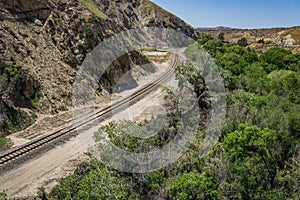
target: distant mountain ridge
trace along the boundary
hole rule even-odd
[[[201,27],[196,29],[202,32],[211,31],[217,31],[232,30],[236,28],[232,28],[223,26],[218,26],[216,27]]]
[[[203,34],[203,32],[210,33],[213,37],[217,38],[220,33],[224,33],[224,38],[226,41],[235,43],[242,38],[246,38],[248,42],[250,47],[258,51],[263,51],[275,47],[285,48],[291,50],[296,53],[300,51],[300,26],[293,26],[295,27],[273,28],[249,29],[242,29],[222,27],[218,28],[204,28],[200,29]]]
[[[197,30],[202,31],[223,31],[240,30],[282,30],[286,29],[299,28],[300,26],[299,24],[299,26],[283,27],[264,28],[238,28],[222,26],[212,27],[200,27],[196,28]]]

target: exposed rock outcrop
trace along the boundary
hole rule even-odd
[[[47,19],[51,12],[51,8],[50,3],[48,0],[37,0],[33,1],[23,0],[2,0],[4,8],[10,11],[10,12],[18,17],[18,19],[24,19],[31,20],[38,19],[43,20]]]
[[[284,37],[280,36],[277,37],[274,42],[276,45],[283,46],[292,46],[296,44],[296,42],[290,34],[288,34],[288,35]]]
[[[145,0],[132,0],[128,1],[114,0],[74,0],[39,0],[35,1],[19,0],[2,0],[0,4],[0,58],[1,62],[0,79],[2,86],[6,86],[1,92],[2,109],[0,109],[0,117],[4,124],[5,120],[10,118],[10,112],[5,111],[7,106],[15,111],[22,107],[40,113],[54,113],[61,110],[66,110],[70,108],[73,85],[78,69],[88,53],[102,41],[124,30],[144,26],[151,26],[171,28],[181,31],[190,36],[196,35],[193,29],[181,20],[150,2]],[[111,92],[115,84],[119,81],[120,77],[137,64],[144,64],[149,61],[138,52],[134,51],[129,54],[125,54],[111,64],[99,81],[99,87]],[[124,83],[123,90],[134,86],[134,80],[129,74],[128,79],[130,84]],[[12,78],[18,70],[17,76],[11,83]],[[7,91],[8,85],[10,86],[12,92]],[[12,73],[5,74],[8,68]]]
[[[95,0],[100,9],[119,25],[128,29],[147,26],[150,27],[155,27],[168,28],[180,31],[189,36],[195,39],[199,37],[199,32],[186,23],[181,19],[160,7],[148,0]]]

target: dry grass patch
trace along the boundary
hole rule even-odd
[[[106,19],[110,19],[107,15],[100,11],[98,7],[94,1],[92,0],[79,0],[79,2],[86,6],[88,9],[98,17],[101,19],[108,20]]]

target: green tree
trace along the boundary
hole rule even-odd
[[[168,195],[170,199],[190,200],[207,199],[218,199],[219,194],[217,188],[216,181],[216,177],[214,174],[210,173],[205,173],[201,174],[195,173],[184,173],[180,178],[176,179],[172,182],[168,191]]]
[[[290,54],[285,56],[283,61],[285,66],[286,66],[285,69],[291,70],[299,73],[300,71],[300,54]]]
[[[287,196],[288,191],[282,190],[282,184],[281,186],[277,179],[278,175],[278,165],[277,163],[280,157],[280,153],[278,137],[277,133],[275,131],[268,129],[261,129],[256,126],[248,126],[243,124],[238,127],[237,130],[227,135],[224,139],[222,145],[225,151],[225,156],[229,162],[229,173],[226,180],[230,185],[234,185],[235,191],[241,199],[274,199],[278,198],[283,199]]]
[[[264,69],[262,65],[258,62],[257,62],[250,65],[248,65],[245,69],[244,73],[241,76],[242,85],[243,85],[245,90],[249,92],[254,93],[261,95],[266,94],[266,84],[268,84],[268,81],[267,74]]]
[[[215,39],[207,41],[204,45],[203,43],[203,48],[213,57],[215,57],[218,51],[219,51],[223,48],[223,44],[222,40],[218,40]]]
[[[79,199],[120,200],[130,199],[134,200],[139,199],[139,195],[133,191],[134,184],[128,178],[122,177],[120,173],[105,167],[104,165],[91,162],[90,164],[83,164],[78,168],[74,174],[68,177],[64,180],[60,186],[54,188],[50,194],[51,199],[61,199],[63,200],[68,199],[81,200]]]
[[[243,56],[235,53],[233,52],[229,53],[225,53],[218,57],[217,62],[218,66],[226,70],[228,70],[234,75],[240,75],[242,72],[243,74],[244,69],[247,65],[247,63]]]
[[[198,41],[197,40],[198,44],[202,45],[206,43],[211,40],[213,40],[213,38],[211,34],[209,33],[203,33],[202,35],[201,33],[201,37]]]
[[[218,38],[219,40],[224,41],[225,39],[224,35],[225,37],[225,35],[222,31],[220,34],[219,32]]]
[[[155,171],[157,172],[153,172],[147,175],[147,181],[151,189],[154,190],[159,189],[160,185],[166,180],[165,175],[166,174],[162,171]]]
[[[270,92],[272,92],[277,95],[281,96],[286,97],[291,101],[298,104],[300,103],[300,96],[299,98],[300,90],[300,75],[297,73],[293,71],[287,70],[274,70],[267,76],[270,80],[269,86],[270,88]]]
[[[246,38],[245,37],[240,39],[237,41],[237,43],[238,45],[244,47],[248,46],[248,42]]]
[[[262,55],[260,57],[260,61],[266,63],[265,68],[266,66],[265,70],[269,73],[274,70],[287,69],[287,67],[285,64],[285,57],[292,54],[291,51],[279,48],[272,48],[267,51]]]
[[[265,42],[263,38],[261,40],[260,38],[257,42],[257,43],[262,44],[266,43]]]
[[[205,81],[200,72],[190,63],[186,63],[186,64],[176,67],[176,77],[179,81],[179,85],[182,89],[185,85],[185,87],[189,87],[184,84],[187,80],[192,86],[192,88],[187,88],[190,90],[194,92],[197,96],[200,108],[207,109],[211,108],[210,107],[210,103],[208,97],[208,89],[205,83]],[[208,61],[206,64],[208,66],[214,63],[212,63]]]

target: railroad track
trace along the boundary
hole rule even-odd
[[[7,151],[0,155],[0,167],[3,166],[11,161],[15,160],[30,152],[32,152],[55,140],[72,133],[78,129],[88,125],[100,118],[108,114],[112,111],[116,109],[120,109],[125,104],[136,100],[144,95],[148,92],[153,90],[159,86],[163,82],[169,78],[172,73],[174,69],[178,64],[178,60],[179,60],[177,55],[173,57],[174,61],[170,69],[166,72],[159,78],[152,83],[145,86],[140,89],[132,94],[132,95],[125,98],[117,102],[113,105],[107,107],[87,116],[87,117],[76,122],[71,123],[64,127],[55,131],[45,135],[32,140],[29,142],[17,147],[11,149]]]

